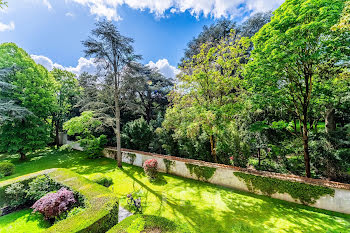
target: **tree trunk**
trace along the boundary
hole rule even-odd
[[[20,160],[23,160],[21,161],[26,160],[26,157],[25,153],[24,153],[21,151],[19,152],[20,156]]]
[[[305,118],[303,121],[303,141],[304,155],[304,159],[306,175],[309,179],[311,176],[310,159],[309,151],[308,134],[307,122]]]
[[[261,163],[261,150],[262,149],[258,148],[258,165],[260,169]]]
[[[122,166],[122,162],[121,145],[121,140],[120,123],[120,114],[119,97],[118,91],[116,88],[115,93],[116,91],[115,98],[115,108],[116,126],[116,137],[117,149],[117,153],[115,159],[116,159],[118,163],[118,167],[121,168]]]
[[[59,120],[56,120],[55,123],[55,143],[57,147],[61,146],[59,144]]]
[[[294,125],[294,131],[296,135],[297,133],[297,124],[296,119],[297,118],[293,117]]]
[[[218,163],[216,152],[215,140],[213,135],[210,135],[211,152],[211,154],[213,158],[215,163]]]
[[[335,114],[335,110],[334,108],[331,108],[327,109],[325,117],[325,129],[326,133],[328,133],[336,130]]]

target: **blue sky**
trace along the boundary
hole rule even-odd
[[[78,73],[85,71],[94,71],[94,66],[91,60],[84,59],[83,48],[80,42],[87,38],[96,21],[103,18],[113,20],[122,34],[136,39],[134,45],[137,53],[143,56],[142,63],[157,67],[168,76],[173,76],[176,72],[176,67],[182,56],[187,43],[202,30],[202,26],[210,24],[223,17],[231,18],[241,21],[249,14],[259,11],[264,11],[277,8],[284,0],[8,0],[8,8],[0,11],[0,43],[7,42],[14,42],[31,54],[34,60],[50,69],[55,66],[64,67],[73,72]]]

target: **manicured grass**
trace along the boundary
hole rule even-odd
[[[33,214],[31,209],[25,209],[20,211],[19,211],[0,217],[0,233],[17,233],[21,232],[32,233],[41,232],[45,230],[46,228],[50,227],[50,224],[46,221],[43,218],[39,213]]]
[[[134,215],[125,219],[117,225],[108,231],[107,233],[122,233],[137,232],[141,232],[145,233],[152,232],[173,233],[186,232],[186,229],[182,229],[173,222],[165,218],[149,215]]]
[[[150,182],[141,168],[125,164],[123,169],[118,169],[114,160],[104,158],[93,160],[89,159],[81,152],[60,152],[47,150],[29,156],[29,160],[25,162],[19,162],[16,156],[0,156],[0,161],[9,160],[16,164],[16,173],[9,177],[3,178],[3,180],[49,168],[62,167],[70,169],[87,177],[91,176],[96,173],[103,173],[112,178],[115,183],[109,188],[121,197],[121,206],[126,205],[126,195],[131,192],[136,192],[141,196],[145,214],[164,217],[195,232],[282,232],[313,232],[317,233],[328,232],[350,232],[350,215],[346,215],[317,209],[238,191],[171,175],[163,174],[158,182]]]

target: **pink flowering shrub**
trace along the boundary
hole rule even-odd
[[[157,177],[157,173],[158,163],[156,159],[148,159],[150,160],[146,160],[143,165],[144,170],[147,176],[151,179],[155,179]]]
[[[45,219],[52,219],[69,210],[70,207],[75,203],[76,203],[73,192],[66,189],[66,188],[62,188],[55,193],[49,193],[44,196],[37,201],[36,201],[32,207],[35,210],[32,212],[39,212],[44,215]]]

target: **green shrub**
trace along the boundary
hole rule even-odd
[[[12,207],[16,207],[25,204],[28,200],[26,196],[27,194],[25,187],[22,183],[15,183],[6,188],[5,192],[6,196],[7,201],[8,199],[8,204]]]
[[[90,176],[90,180],[96,183],[104,186],[107,187],[111,186],[113,183],[113,182],[112,178],[106,176],[101,173],[96,173],[98,174],[94,174],[91,178]]]
[[[31,200],[36,201],[43,197],[44,196],[48,193],[53,191],[57,191],[60,187],[60,185],[55,182],[51,179],[45,175],[42,175],[35,178],[35,179],[28,184],[28,188],[26,196]]]
[[[79,142],[81,146],[82,146],[84,150],[88,155],[89,158],[97,158],[102,156],[102,152],[104,148],[107,143],[107,137],[104,135],[102,135],[97,138],[93,136],[89,137],[90,138],[80,139]]]
[[[0,165],[0,174],[2,174],[4,176],[9,176],[13,174],[15,170],[15,165],[9,162],[1,162]]]

